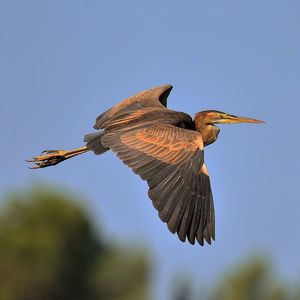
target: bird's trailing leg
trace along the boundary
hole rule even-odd
[[[63,150],[46,150],[42,152],[40,156],[33,157],[31,160],[27,160],[27,162],[31,162],[35,164],[32,168],[33,169],[43,168],[46,167],[53,166],[63,161],[86,152],[90,150],[86,147],[83,147],[79,148],[67,151]]]

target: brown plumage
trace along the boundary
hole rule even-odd
[[[91,150],[96,154],[101,154],[110,149],[128,166],[143,179],[147,181],[149,188],[148,194],[162,221],[167,223],[169,229],[172,233],[176,233],[181,241],[187,240],[193,245],[196,239],[200,245],[204,245],[204,240],[210,244],[215,238],[215,223],[213,199],[208,172],[204,162],[204,147],[214,142],[218,136],[220,129],[213,124],[220,123],[234,123],[241,122],[262,123],[262,121],[242,117],[238,117],[214,110],[196,113],[194,121],[188,114],[167,109],[167,98],[172,88],[171,84],[147,90],[124,100],[99,116],[94,126],[97,132],[86,135],[84,140],[87,146],[70,151],[58,150],[43,151],[42,155],[30,160],[36,164],[33,168],[41,168],[57,164],[62,161]]]

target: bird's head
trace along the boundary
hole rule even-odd
[[[201,125],[216,124],[224,124],[243,123],[266,123],[263,121],[251,118],[232,115],[229,114],[224,112],[213,110],[206,110],[208,111],[203,111],[196,114],[195,119],[197,123],[201,122],[203,124]]]

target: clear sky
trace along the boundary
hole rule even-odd
[[[153,251],[156,291],[156,297],[162,299],[169,293],[170,283],[176,274],[183,274],[192,279],[196,288],[210,284],[231,265],[252,254],[260,252],[270,255],[283,278],[296,279],[300,277],[300,199],[299,195],[300,147],[299,121],[300,107],[300,1],[73,1],[1,1],[0,3],[0,75],[1,127],[0,185],[1,193],[37,182],[52,183],[67,187],[86,197],[93,216],[103,227],[103,232],[109,239],[121,241],[125,244],[141,244]],[[216,242],[211,246],[200,247],[182,243],[168,231],[166,225],[160,221],[147,195],[147,185],[110,153],[97,157],[89,153],[55,167],[38,171],[28,170],[24,161],[44,149],[81,147],[84,134],[91,132],[96,116],[122,99],[148,88],[167,83],[175,85],[168,102],[170,108],[192,114],[203,109],[215,109],[265,120],[265,125],[242,124],[222,126],[218,141],[206,149],[205,158],[211,176],[216,212]]]

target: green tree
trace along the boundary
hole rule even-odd
[[[144,254],[131,248],[123,249],[120,252],[120,249],[115,247],[110,249],[102,259],[102,262],[97,265],[96,266],[94,279],[96,279],[94,286],[94,290],[96,291],[97,299],[114,300],[125,299],[138,300],[147,298],[147,293],[149,280],[148,263]]]
[[[143,299],[147,298],[147,288],[149,269],[148,261],[144,254],[134,249],[128,250],[116,246],[112,246],[99,237],[99,233],[94,228],[88,215],[79,201],[70,195],[45,188],[38,188],[13,194],[3,203],[0,215],[0,299],[10,300],[21,299],[52,299]]]
[[[283,286],[283,284],[278,282],[272,275],[272,267],[262,258],[255,258],[242,265],[237,267],[223,279],[213,293],[212,300],[220,300],[218,299],[226,300],[284,300],[291,299],[288,292]]]

